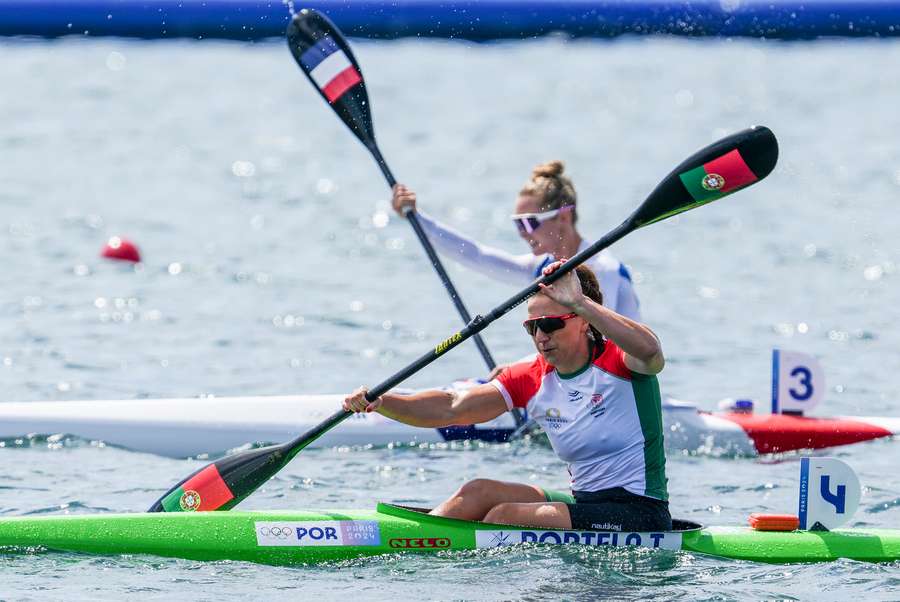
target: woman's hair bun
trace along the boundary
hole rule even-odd
[[[518,194],[535,197],[538,201],[541,211],[547,211],[570,205],[574,206],[577,200],[574,187],[569,177],[564,175],[564,163],[559,160],[552,160],[535,166],[532,170],[532,174]],[[576,221],[576,214],[572,212],[572,223]]]
[[[563,174],[564,170],[564,163],[559,160],[554,160],[538,165],[532,169],[532,178],[545,177],[557,177]]]

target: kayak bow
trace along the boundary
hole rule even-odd
[[[640,533],[536,529],[457,520],[431,516],[423,510],[381,503],[375,511],[278,511],[183,513],[144,513],[117,515],[18,517],[0,519],[0,547],[8,551],[41,549],[94,554],[143,554],[199,560],[235,560],[277,565],[293,565],[401,552],[430,552],[500,547],[520,544],[606,546],[639,546],[768,563],[805,563],[831,561],[840,558],[877,562],[900,560],[900,531],[889,529],[845,529],[826,532],[765,532],[739,527],[706,527],[685,521],[675,521],[676,531]]]

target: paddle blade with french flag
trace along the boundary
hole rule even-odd
[[[294,16],[287,28],[287,41],[293,57],[314,86],[342,120],[367,147],[373,145],[375,140],[368,97],[361,70],[346,40],[333,23],[324,15],[312,9],[303,9]]]

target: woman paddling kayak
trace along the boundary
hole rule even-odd
[[[388,393],[372,402],[366,401],[364,387],[344,399],[344,409],[357,412],[376,411],[397,421],[425,428],[486,422],[515,407],[526,408],[545,431],[556,454],[569,464],[573,495],[546,490],[531,485],[483,479],[471,480],[431,512],[438,516],[535,527],[643,531],[670,530],[672,521],[668,510],[660,394],[656,374],[663,369],[664,359],[658,337],[646,326],[604,307],[597,280],[589,269],[582,265],[528,300],[528,317],[523,324],[539,353],[533,361],[515,364],[503,370],[494,380],[459,393],[435,390],[406,395]],[[543,269],[543,275],[553,272],[563,263],[556,261]]]
[[[560,161],[553,161],[536,166],[533,170],[531,177],[520,191],[515,206],[515,214],[511,216],[521,236],[531,248],[532,254],[516,255],[478,243],[433,219],[420,211],[416,213],[432,244],[443,253],[465,265],[488,276],[519,285],[528,284],[538,277],[543,269],[556,258],[571,257],[589,245],[577,231],[576,193],[570,178],[564,175],[564,164]],[[637,321],[641,320],[638,301],[628,269],[605,249],[586,262],[598,278],[606,306],[618,313]],[[416,208],[416,193],[402,184],[396,184],[393,190],[392,205],[399,214]]]

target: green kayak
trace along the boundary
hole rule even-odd
[[[419,509],[379,503],[376,511],[277,511],[185,513],[142,513],[138,514],[18,517],[0,519],[0,548],[6,551],[50,550],[96,554],[143,554],[199,560],[236,560],[278,565],[290,565],[400,552],[434,552],[444,550],[468,550],[521,544],[603,546],[639,546],[704,554],[718,557],[773,563],[821,562],[842,558],[878,562],[900,560],[900,531],[888,529],[847,529],[828,532],[764,532],[738,527],[705,527],[684,521],[675,521],[675,531],[642,533],[533,529],[433,517]]]

